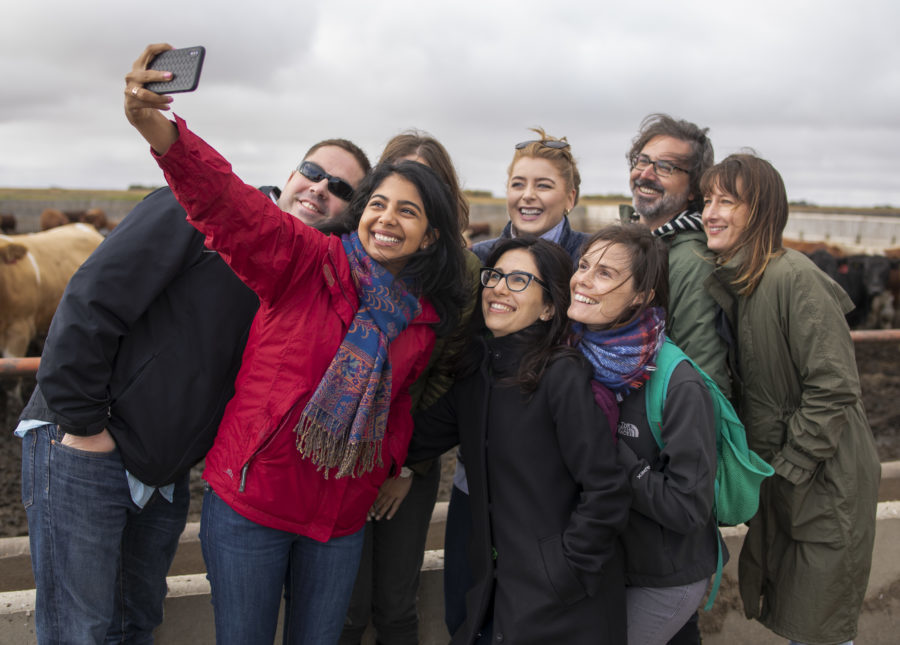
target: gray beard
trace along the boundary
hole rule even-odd
[[[672,218],[684,211],[687,207],[687,202],[684,196],[678,196],[669,194],[665,194],[663,198],[648,204],[642,204],[643,198],[639,196],[636,192],[633,192],[633,206],[636,212],[640,217],[642,222],[652,228],[656,228],[666,223]]]

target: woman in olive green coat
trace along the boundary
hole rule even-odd
[[[717,254],[717,268],[706,285],[730,321],[736,344],[732,356],[738,403],[750,446],[773,466],[776,474],[761,486],[759,513],[751,520],[739,561],[739,585],[745,613],[778,634],[799,643],[829,645],[853,640],[871,566],[880,465],[862,402],[853,346],[844,314],[853,307],[845,292],[802,254],[782,247],[782,233],[789,214],[783,179],[769,163],[752,155],[739,154],[730,156],[706,172],[701,184],[704,195],[703,221],[709,248]]]

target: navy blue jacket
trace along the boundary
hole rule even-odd
[[[251,323],[259,301],[216,253],[204,247],[204,236],[185,221],[185,212],[167,187],[153,192],[134,208],[71,278],[50,327],[37,376],[38,386],[20,417],[59,424],[64,432],[79,435],[95,435],[107,427],[116,442],[126,468],[146,485],[161,486],[175,481],[203,457],[211,446],[226,404],[229,400]]]
[[[586,233],[573,230],[570,225],[568,218],[564,216],[563,221],[563,227],[558,242],[576,262],[579,257],[582,246],[590,236]],[[499,237],[479,242],[472,246],[472,250],[484,264],[498,240],[507,239],[511,237],[511,221],[506,224]]]

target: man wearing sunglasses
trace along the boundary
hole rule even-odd
[[[290,175],[282,191],[274,190],[277,203],[282,210],[290,213],[308,225],[314,225],[341,213],[346,208],[354,188],[368,172],[368,162],[361,150],[349,141],[338,139],[321,141],[312,147],[299,165]]]
[[[651,114],[644,119],[627,155],[630,171],[629,181],[633,197],[632,206],[620,206],[620,218],[626,222],[637,222],[652,229],[668,245],[670,294],[666,334],[715,381],[726,396],[730,396],[731,384],[727,366],[727,345],[716,329],[716,308],[703,283],[713,270],[714,264],[701,223],[702,195],[699,188],[700,178],[705,170],[714,164],[714,151],[705,129],[685,120],[677,120],[666,114]],[[669,645],[691,645],[701,643],[696,612],[681,631],[673,637]]]
[[[161,620],[167,573],[188,514],[190,469],[210,448],[233,385],[258,300],[216,253],[204,247],[205,237],[185,221],[186,214],[167,187],[145,197],[71,278],[50,328],[37,377],[38,385],[20,418],[16,434],[24,439],[22,481],[36,585],[35,625],[39,642],[145,642]],[[364,153],[349,141],[334,139],[314,144],[281,192],[272,187],[261,188],[286,211],[308,224],[342,214],[355,188],[371,167]]]

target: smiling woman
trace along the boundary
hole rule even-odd
[[[558,243],[569,255],[573,264],[587,235],[571,229],[567,214],[577,204],[580,186],[580,175],[568,140],[553,137],[539,128],[534,130],[538,138],[515,144],[513,160],[508,168],[507,206],[510,219],[498,238],[476,243],[472,250],[484,264],[497,244],[525,233]],[[465,466],[462,459],[458,459],[448,513],[445,547],[445,569],[455,572],[445,578],[445,615],[448,628],[452,632],[463,622],[466,611],[464,598],[467,588],[471,585],[466,554],[468,535],[467,521],[468,511]]]
[[[327,235],[282,210],[265,195],[240,181],[227,162],[177,118],[173,124],[162,113],[172,100],[143,88],[145,83],[166,79],[165,72],[146,69],[151,59],[169,45],[152,45],[140,56],[126,77],[125,110],[130,122],[150,144],[174,194],[188,211],[188,221],[206,236],[206,242],[260,298],[260,308],[250,330],[243,363],[203,475],[209,485],[202,515],[203,549],[211,587],[218,643],[272,642],[282,596],[287,597],[285,642],[332,645],[340,635],[360,559],[365,519],[385,478],[400,474],[412,430],[410,385],[421,375],[429,359],[436,334],[454,328],[466,299],[464,264],[455,198],[432,170],[419,163],[381,164],[359,184],[344,221],[359,223],[343,235]],[[342,200],[348,196],[345,180],[303,163],[295,174]]]
[[[716,463],[716,440],[710,395],[699,373],[686,362],[677,367],[668,383],[660,434],[663,446],[657,444],[648,422],[646,383],[655,377],[658,355],[665,339],[665,310],[668,299],[668,263],[664,243],[644,226],[630,224],[600,229],[588,242],[570,283],[572,299],[568,312],[573,323],[573,342],[594,366],[594,379],[614,393],[620,404],[617,432],[617,459],[629,475],[634,497],[628,524],[622,537],[626,558],[628,645],[664,645],[685,623],[697,608],[717,563],[717,532],[712,512]]]
[[[554,308],[546,292],[547,283],[542,280],[532,254],[523,249],[511,249],[498,258],[493,268],[484,268],[481,273],[481,282],[485,288],[482,292],[482,310],[486,326],[496,338],[517,332],[537,322],[549,320],[553,316]]]
[[[512,161],[508,169],[507,192],[507,207],[510,220],[498,238],[480,242],[472,249],[483,261],[498,240],[508,238],[527,233],[559,243],[575,259],[586,234],[570,230],[567,214],[577,205],[580,188],[580,175],[569,144],[564,138],[558,139],[538,128],[533,130],[538,135],[537,139],[522,142],[516,145]]]
[[[472,527],[470,547],[473,580],[464,624],[454,631],[452,644],[502,642],[591,644],[624,642],[624,594],[621,554],[616,537],[626,520],[629,497],[605,415],[594,402],[588,366],[579,353],[564,345],[571,259],[559,245],[526,234],[499,242],[481,272],[481,314],[474,317],[476,333],[451,391],[427,411],[416,415],[416,431],[409,449],[411,460],[434,456],[459,443],[467,468]]]
[[[739,585],[745,613],[782,636],[803,643],[841,643],[854,639],[871,565],[880,465],[862,400],[854,350],[845,316],[853,305],[844,291],[802,253],[782,247],[782,234],[788,218],[787,190],[779,173],[768,161],[750,154],[733,154],[706,171],[700,183],[705,202],[702,219],[717,257],[716,271],[706,285],[725,314],[735,343],[733,371],[741,376],[739,407],[750,447],[773,466],[776,475],[762,482],[759,512],[750,522],[739,560]]]
[[[423,201],[415,185],[401,176],[394,175],[387,177],[372,195],[359,221],[358,232],[362,244],[368,254],[395,275],[403,269],[409,257],[427,248],[434,241],[435,236],[426,216]]]

